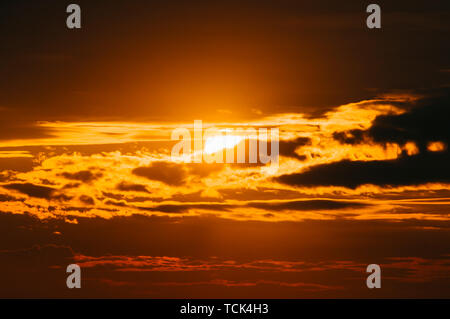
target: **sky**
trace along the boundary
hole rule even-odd
[[[382,14],[382,29],[367,29],[367,1],[77,1],[81,8],[81,29],[66,28],[66,7],[74,1],[14,1],[0,3],[0,198],[0,298],[450,298],[450,175],[449,164],[450,76],[450,5],[449,1],[378,1]],[[171,132],[178,127],[193,130],[194,120],[202,120],[204,128],[215,127],[221,132],[241,128],[277,128],[279,132],[279,165],[257,163],[189,163],[173,160]],[[82,289],[66,288],[66,266],[75,263],[82,268]],[[382,289],[366,288],[366,266],[379,263],[382,271]],[[204,140],[205,151],[221,149],[218,140]],[[230,145],[236,149],[247,142],[236,139]]]

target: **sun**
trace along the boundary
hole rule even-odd
[[[219,135],[217,136],[213,136],[206,139],[204,149],[204,153],[209,154],[211,154],[220,151],[224,149],[229,149],[234,147],[245,138],[242,136],[232,135],[222,136],[224,135]]]

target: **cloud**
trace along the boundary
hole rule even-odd
[[[133,169],[132,173],[138,176],[144,177],[149,179],[159,181],[171,186],[180,186],[184,184],[187,177],[187,173],[183,166],[174,163],[162,162],[155,162],[150,165],[145,167],[140,167]]]
[[[70,201],[72,197],[63,193],[61,193],[58,189],[51,187],[39,185],[36,185],[32,183],[9,183],[11,184],[2,185],[3,188],[10,190],[14,190],[26,195],[36,198],[40,198],[48,200]],[[33,206],[28,205],[29,209]]]
[[[137,207],[142,210],[159,212],[172,213],[181,213],[186,212],[192,209],[196,209],[216,211],[228,211],[234,206],[225,204],[162,204],[164,205],[159,205],[155,207]]]
[[[95,203],[94,199],[92,197],[85,195],[81,195],[79,198],[81,202],[82,202],[88,205],[94,205]]]
[[[219,212],[228,212],[234,209],[253,208],[262,209],[272,211],[286,211],[284,210],[301,211],[330,210],[337,210],[349,208],[363,208],[371,205],[370,204],[361,202],[351,201],[329,200],[322,199],[320,200],[304,200],[275,202],[265,202],[263,201],[238,204],[218,203],[192,203],[170,204],[163,204],[150,207],[128,205],[126,201],[119,201],[107,200],[105,204],[121,207],[135,208],[144,211],[171,213],[186,213],[192,210],[205,210]]]
[[[91,182],[101,177],[102,177],[102,173],[95,173],[95,174],[90,171],[86,170],[82,170],[84,171],[74,172],[76,173],[65,172],[61,173],[62,176],[68,179],[81,181],[87,183]]]
[[[1,186],[4,188],[18,191],[31,197],[50,199],[51,199],[53,194],[56,190],[56,189],[49,187],[45,186],[35,185],[31,183],[11,183],[13,184],[8,184]]]
[[[79,187],[82,184],[80,183],[70,183],[66,184],[61,188],[66,189],[71,189]]]
[[[150,193],[147,189],[145,185],[140,184],[130,183],[123,181],[116,185],[116,189],[118,190],[125,191],[130,191],[141,192]]]
[[[355,129],[346,131],[338,132],[334,132],[333,134],[333,138],[343,144],[351,144],[353,145],[362,143],[365,139],[365,132],[362,130],[358,129]]]
[[[367,130],[357,129],[333,132],[333,138],[343,144],[383,144],[392,143],[400,145],[404,151],[396,158],[384,160],[354,161],[346,160],[312,166],[304,172],[283,175],[275,179],[282,183],[297,186],[313,187],[320,186],[341,186],[354,189],[365,184],[372,184],[382,186],[418,185],[429,183],[450,183],[450,172],[447,167],[450,157],[447,147],[450,139],[450,131],[447,126],[450,119],[450,89],[446,88],[431,92],[418,100],[408,100],[403,103],[404,112],[400,114],[385,114],[376,116]],[[431,144],[439,147],[430,147]]]
[[[391,114],[386,114],[377,116],[368,130],[355,129],[341,132],[334,132],[333,137],[342,143],[353,144],[358,144],[367,141],[372,141],[376,143],[396,143],[404,146],[408,142],[412,141],[416,143],[421,151],[426,151],[426,147],[429,142],[441,141],[448,144],[450,139],[450,131],[447,126],[450,120],[450,88],[445,88],[429,96],[410,103],[413,105],[407,105],[408,110],[404,113],[395,115]]]
[[[299,155],[295,152],[297,148],[307,145],[311,143],[311,139],[306,137],[299,137],[295,139],[287,141],[280,140],[279,143],[279,154],[283,156],[294,158],[298,159],[298,160],[302,161],[306,159],[306,155]]]
[[[274,202],[255,202],[247,204],[249,207],[258,208],[272,211],[293,210],[303,211],[320,210],[336,210],[348,208],[363,208],[371,205],[366,203],[350,201],[328,200],[302,200],[300,201]]]
[[[449,154],[447,153],[427,153],[411,156],[403,155],[397,159],[382,161],[355,161],[345,160],[328,164],[315,165],[303,173],[286,174],[274,179],[279,182],[290,185],[297,186],[311,187],[324,186],[341,186],[354,189],[365,184],[371,184],[383,186],[417,185],[427,183],[450,183],[450,172],[448,165],[450,158]]]
[[[17,201],[21,200],[21,199],[5,194],[0,194],[0,202]]]
[[[212,164],[204,163],[181,163],[183,164],[160,161],[152,162],[149,166],[138,167],[132,170],[132,173],[138,176],[144,177],[148,179],[162,182],[170,186],[181,186],[185,184],[190,176],[195,176],[203,178],[215,172],[221,171],[224,167],[224,164],[210,163]]]
[[[388,258],[387,264],[383,264],[383,269],[393,269],[398,271],[395,275],[391,275],[391,279],[400,281],[417,283],[422,282],[429,282],[435,280],[439,281],[448,277],[450,270],[450,254],[439,258],[429,259],[414,257],[394,257]]]

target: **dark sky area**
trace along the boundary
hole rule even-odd
[[[367,1],[174,1],[77,1],[82,10],[82,30],[69,30],[64,23],[68,14],[64,10],[71,1],[2,1],[0,9],[0,35],[2,39],[0,54],[0,105],[5,116],[21,121],[36,120],[129,120],[172,119],[216,118],[218,109],[226,109],[242,118],[254,108],[269,113],[289,111],[318,112],[322,109],[375,96],[392,90],[415,90],[449,84],[449,1],[378,1],[382,9],[382,30],[370,30],[365,26]]]

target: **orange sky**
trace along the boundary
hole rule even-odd
[[[59,24],[65,19],[64,5],[19,2],[5,5],[2,36],[8,49],[0,51],[0,115],[0,273],[0,297],[131,297],[170,298],[214,297],[231,298],[450,297],[450,177],[448,168],[449,72],[448,23],[449,10],[410,0],[411,10],[405,13],[400,5],[384,4],[383,32],[370,32],[361,25],[362,5],[281,1],[212,3],[119,2],[104,7],[83,1],[83,29],[69,31]],[[171,158],[171,132],[176,128],[193,129],[194,120],[202,120],[204,128],[279,128],[279,165],[183,163]],[[82,267],[83,289],[68,290],[65,285],[66,265],[76,263]],[[383,289],[367,290],[365,267],[373,263],[382,265]],[[206,151],[216,150],[220,139],[203,140]],[[43,16],[30,15],[31,7]]]

